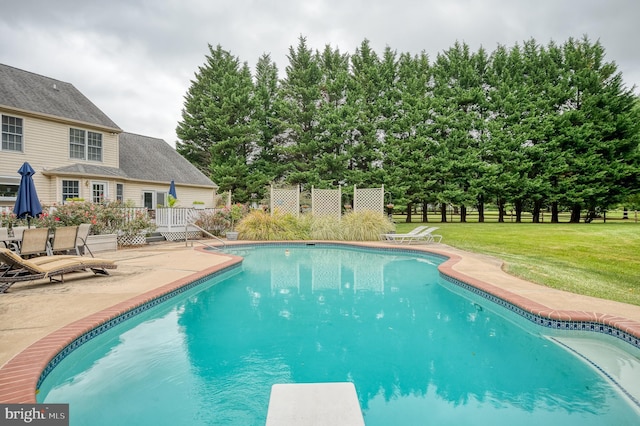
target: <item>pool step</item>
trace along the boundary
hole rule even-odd
[[[301,426],[320,425],[343,426],[365,426],[355,387],[352,382],[332,383],[277,384],[272,386],[266,422],[266,426]]]

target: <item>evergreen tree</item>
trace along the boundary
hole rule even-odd
[[[177,129],[177,134],[182,140],[177,146],[177,151],[210,176],[213,181],[217,183],[221,191],[232,190],[236,201],[246,201],[251,197],[248,189],[249,171],[249,161],[255,154],[256,131],[251,120],[253,85],[250,72],[246,62],[241,66],[238,59],[218,45],[215,50],[210,46],[205,65],[201,67],[186,97],[182,118]]]
[[[278,82],[278,70],[276,64],[272,62],[270,55],[264,54],[258,60],[256,67],[254,95],[254,102],[255,108],[252,115],[258,133],[256,158],[251,165],[252,178],[250,185],[251,192],[259,199],[264,198],[267,186],[272,182],[281,180],[285,172],[285,167],[278,149],[278,135],[282,133],[277,116],[278,104],[280,100]]]
[[[318,175],[318,181],[313,183],[324,188],[330,188],[340,186],[346,182],[346,172],[348,161],[345,143],[348,133],[347,107],[345,108],[349,75],[349,56],[327,45],[322,53],[318,56],[320,69],[322,74],[320,87],[321,99],[318,109],[318,146],[319,150],[315,165]]]
[[[398,76],[396,84],[399,98],[389,119],[389,131],[386,138],[384,163],[385,175],[385,187],[389,191],[394,202],[407,206],[407,222],[411,222],[412,207],[414,203],[423,203],[423,220],[426,220],[426,206],[430,201],[434,201],[433,196],[430,163],[432,138],[431,134],[430,101],[431,96],[429,84],[431,71],[427,55],[423,53],[414,57],[404,52],[398,60]]]
[[[569,39],[563,46],[565,71],[567,75],[571,95],[563,106],[559,117],[560,127],[555,139],[566,161],[566,170],[558,179],[558,185],[565,194],[564,202],[572,209],[571,222],[579,222],[582,209],[587,209],[586,221],[592,220],[596,213],[621,200],[637,182],[639,165],[637,156],[638,136],[638,119],[633,110],[635,99],[631,91],[623,88],[621,76],[617,71],[615,64],[604,62],[604,48],[598,43],[593,44],[585,37],[581,40]]]
[[[448,204],[461,207],[461,221],[465,221],[466,206],[476,205],[481,194],[476,184],[487,171],[481,155],[482,136],[485,132],[483,118],[484,95],[481,76],[478,68],[474,65],[475,60],[466,44],[455,43],[454,47],[437,56],[434,66],[434,107],[437,150],[433,160],[439,180],[439,201],[444,208]],[[446,221],[446,213],[442,209],[442,220]]]
[[[365,39],[351,57],[352,76],[349,82],[346,103],[346,117],[349,129],[346,142],[346,149],[349,163],[345,182],[350,185],[366,186],[381,183],[374,176],[380,176],[382,136],[381,127],[382,116],[380,102],[385,93],[384,81],[381,72],[381,62],[378,56],[371,47],[369,41]]]
[[[279,125],[283,132],[279,137],[279,148],[286,166],[285,177],[286,182],[290,184],[311,185],[319,183],[319,177],[315,166],[319,151],[318,140],[320,130],[318,126],[318,107],[322,99],[321,87],[322,75],[317,57],[307,45],[306,38],[300,37],[296,49],[289,47],[289,64],[286,68],[286,76],[281,82],[281,100],[279,104],[278,117]]]

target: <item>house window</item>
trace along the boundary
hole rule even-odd
[[[2,150],[9,151],[15,151],[22,152],[23,148],[23,120],[20,118],[3,115],[2,118]]]
[[[102,134],[98,133],[91,132],[87,132],[87,156],[88,160],[97,161],[102,161]]]
[[[105,201],[107,197],[107,184],[104,182],[92,182],[92,201],[95,203],[101,203]]]
[[[70,131],[70,143],[69,147],[70,151],[70,158],[76,159],[96,161],[102,161],[102,134],[84,130],[71,128]]]
[[[167,205],[167,193],[158,191],[156,194],[157,202],[157,207],[166,207]]]
[[[144,191],[143,194],[143,206],[149,210],[155,210],[155,206],[154,202],[155,196],[155,192],[149,191]]]
[[[79,181],[75,180],[62,180],[62,200],[63,204],[66,200],[80,198],[79,185]]]
[[[10,177],[0,177],[0,200],[7,201],[15,201],[20,183],[20,178]]]
[[[124,202],[123,192],[124,192],[123,184],[116,184],[116,201],[123,202]]]

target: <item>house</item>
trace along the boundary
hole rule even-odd
[[[0,207],[14,205],[20,180],[17,170],[27,160],[37,173],[33,177],[41,204],[63,203],[69,199],[78,198],[95,202],[110,200],[131,201],[134,206],[152,209],[167,205],[167,196],[171,180],[175,181],[179,207],[191,207],[194,200],[204,202],[204,207],[215,207],[217,185],[179,154],[163,140],[125,132],[78,90],[72,84],[0,64],[0,114],[2,121],[2,142],[0,148]]]

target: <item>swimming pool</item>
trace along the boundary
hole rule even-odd
[[[62,360],[41,385],[37,401],[70,403],[72,424],[264,424],[272,383],[352,381],[355,385],[367,425],[388,424],[455,424],[478,423],[505,424],[637,424],[638,415],[621,394],[589,366],[541,334],[541,330],[507,314],[440,279],[436,268],[439,258],[398,251],[379,251],[322,246],[280,245],[237,249],[245,258],[242,267],[216,277],[95,337]]]

